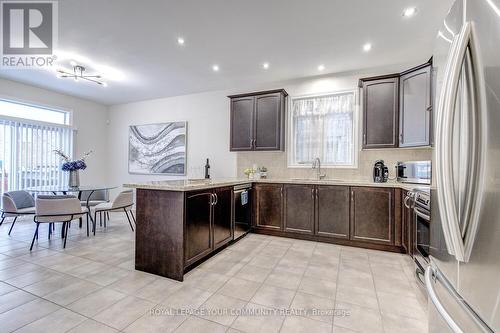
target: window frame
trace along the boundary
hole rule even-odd
[[[321,168],[330,169],[359,169],[360,134],[359,131],[360,126],[359,121],[359,91],[356,89],[346,89],[323,93],[319,93],[303,95],[291,96],[287,108],[287,134],[288,138],[287,161],[287,168],[298,168],[300,169],[312,167],[312,163],[297,163],[294,159],[295,144],[293,126],[293,104],[294,100],[314,98],[351,93],[354,95],[353,126],[353,149],[354,153],[352,165],[339,165],[327,164],[321,161]]]
[[[28,118],[8,116],[9,115],[1,115],[0,113],[0,118],[5,119],[16,121],[28,122],[32,124],[46,125],[64,127],[73,129],[73,110],[62,107],[35,102],[12,97],[0,94],[0,101],[6,102],[14,104],[43,109],[50,111],[64,113],[65,115],[65,119],[67,123],[63,124],[42,121]]]

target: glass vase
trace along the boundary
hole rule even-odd
[[[80,170],[70,170],[69,173],[68,186],[73,188],[77,188],[80,186],[79,171]]]

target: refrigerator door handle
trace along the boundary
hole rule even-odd
[[[430,264],[425,271],[425,285],[430,299],[433,304],[436,308],[438,312],[449,327],[454,333],[464,333],[462,329],[458,325],[452,318],[450,314],[449,314],[441,303],[435,291],[433,286],[434,282],[433,279],[437,279],[434,270]]]

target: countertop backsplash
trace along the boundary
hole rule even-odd
[[[358,168],[330,168],[322,167],[322,173],[325,173],[329,179],[342,179],[366,181],[372,181],[373,165],[376,160],[382,159],[389,168],[389,177],[393,179],[396,175],[395,168],[397,161],[407,161],[428,160],[432,159],[432,148],[400,149],[389,149],[363,150],[359,152]],[[255,164],[260,167],[264,165],[267,169],[267,178],[314,178],[317,172],[311,168],[287,168],[287,152],[237,152],[237,177],[245,177],[243,172],[245,168],[251,167]]]

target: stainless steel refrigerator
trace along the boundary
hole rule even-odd
[[[434,130],[435,136],[434,146],[433,183],[431,187],[432,215],[430,226],[430,265],[426,268],[425,283],[429,298],[429,332],[466,332],[500,332],[500,0],[456,0],[443,22],[436,38],[433,60],[433,77],[435,88]]]

